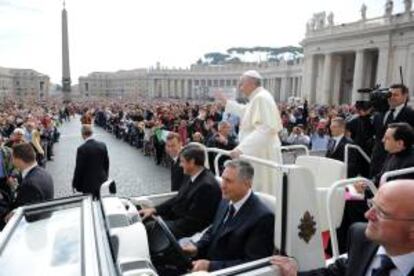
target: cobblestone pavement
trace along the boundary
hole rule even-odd
[[[106,143],[108,149],[110,161],[110,178],[115,180],[117,184],[117,191],[119,195],[142,195],[156,193],[168,192],[170,188],[170,178],[169,169],[155,165],[153,158],[145,157],[139,150],[116,138],[99,127],[94,127],[95,137],[98,140]],[[77,147],[83,143],[80,133],[80,125],[79,116],[69,122],[64,123],[59,129],[61,136],[60,141],[54,145],[54,160],[47,163],[46,168],[51,174],[53,178],[55,187],[55,197],[62,197],[72,194],[71,182],[75,165]]]

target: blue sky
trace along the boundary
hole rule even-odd
[[[72,82],[77,84],[77,78],[93,71],[112,71],[154,66],[158,60],[164,66],[186,67],[208,52],[219,51],[223,52],[230,47],[241,46],[249,47],[297,45],[304,37],[306,23],[314,13],[322,11],[334,11],[336,24],[357,21],[360,17],[360,8],[363,2],[368,6],[367,15],[369,19],[383,14],[386,0],[257,0],[253,1],[241,0],[140,0],[67,0],[66,5],[69,17],[69,35]],[[59,82],[61,77],[61,17],[62,0],[0,0],[0,67],[32,68],[49,75],[54,82]],[[403,0],[396,0],[394,4],[394,13],[403,11]]]

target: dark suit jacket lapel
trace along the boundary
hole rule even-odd
[[[23,184],[27,178],[36,170],[38,166],[36,166],[32,168],[26,175],[22,181]]]
[[[253,191],[252,193],[247,200],[242,206],[228,226],[224,230],[220,236],[221,238],[229,233],[230,233],[235,229],[239,228],[241,224],[242,224],[246,223],[247,215],[248,215],[253,204],[254,196]]]
[[[190,188],[189,186],[190,191],[189,191],[187,196],[185,197],[189,198],[194,194],[199,183],[202,179],[206,173],[207,170],[205,168],[197,177],[193,183],[191,183],[191,177],[189,177],[189,182]]]
[[[351,274],[349,270],[348,275],[365,275],[378,249],[378,245],[374,243],[367,240],[365,243],[364,249],[360,254],[358,257],[358,260],[354,260],[360,264],[359,266],[355,267],[354,272],[353,270]]]
[[[217,218],[215,219],[212,232],[215,233],[216,233],[219,228],[222,224],[224,219],[227,212],[228,206],[228,201],[222,201],[218,209],[217,214]]]
[[[403,120],[405,116],[405,111],[407,107],[407,105],[405,105],[400,111],[396,117],[395,116],[393,122],[399,122]]]
[[[342,145],[343,144],[345,143],[345,137],[343,137],[339,140],[338,144],[335,144],[335,146],[332,151],[331,154],[334,154]]]

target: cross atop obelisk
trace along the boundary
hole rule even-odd
[[[67,12],[65,6],[65,0],[63,1],[62,20],[62,90],[64,98],[64,102],[65,100],[67,102],[71,100],[71,94],[70,96],[71,88],[70,68],[69,61],[69,50],[68,31],[68,27]]]

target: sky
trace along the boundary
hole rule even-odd
[[[360,17],[360,7],[364,2],[367,6],[367,18],[382,16],[386,0],[257,0],[253,1],[241,0],[66,0],[66,7],[68,12],[70,60],[72,83],[78,83],[78,77],[96,71],[111,71],[147,68],[160,62],[162,66],[175,67],[188,67],[208,52],[223,52],[232,47],[248,47],[261,46],[278,47],[290,45],[299,45],[305,34],[306,24],[313,14],[322,11],[333,12],[335,24],[357,21]],[[0,67],[31,68],[51,76],[52,82],[61,82],[61,13],[63,0],[0,0]],[[403,0],[394,0],[394,13],[404,11]]]

